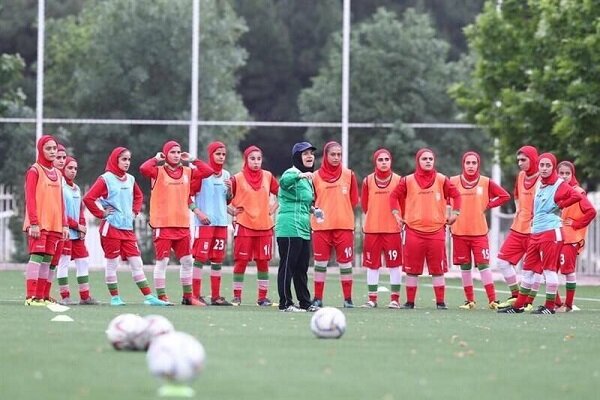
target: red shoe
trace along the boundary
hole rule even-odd
[[[170,302],[169,297],[165,294],[157,296],[159,300],[166,302]]]
[[[194,306],[203,307],[207,305],[203,303],[199,300],[195,298],[191,297],[184,297],[182,300],[181,304],[183,305]]]

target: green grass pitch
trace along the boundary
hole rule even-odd
[[[389,293],[380,293],[380,308],[343,310],[347,317],[347,331],[340,340],[318,340],[309,331],[310,314],[282,313],[273,307],[265,309],[255,306],[256,280],[254,275],[247,275],[242,307],[176,307],[165,308],[145,306],[128,273],[119,272],[120,289],[127,306],[118,308],[107,306],[108,294],[100,271],[92,272],[92,294],[105,304],[98,306],[73,306],[67,313],[75,322],[50,322],[56,314],[45,308],[24,307],[23,302],[23,272],[7,271],[1,274],[0,399],[20,400],[87,399],[110,400],[156,399],[159,383],[147,371],[145,353],[114,351],[107,341],[104,331],[112,318],[121,313],[162,314],[171,320],[177,329],[192,334],[202,342],[208,352],[205,370],[193,384],[197,399],[223,400],[318,399],[372,399],[389,400],[412,399],[513,399],[517,398],[576,399],[596,398],[597,383],[600,378],[600,288],[578,287],[576,304],[583,310],[577,312],[538,316],[529,314],[501,315],[486,309],[483,292],[475,292],[481,305],[477,310],[464,311],[457,308],[463,301],[459,280],[448,280],[447,297],[448,311],[436,311],[429,279],[421,278],[416,310],[388,310]],[[325,305],[342,306],[337,274],[331,273],[325,289]],[[366,301],[365,274],[355,275],[354,300],[357,305]],[[180,294],[177,272],[170,271],[167,280],[170,295],[174,301]],[[231,298],[231,273],[224,273],[222,294]],[[276,281],[272,275],[270,297],[276,301]],[[506,298],[505,285],[498,283],[499,299]],[[205,270],[203,289],[209,286]],[[383,276],[382,285],[387,285],[387,276]]]

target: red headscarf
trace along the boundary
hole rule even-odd
[[[45,158],[43,149],[45,144],[50,141],[54,141],[58,147],[58,142],[53,136],[49,135],[43,135],[39,140],[37,144],[37,149],[38,153],[36,161],[39,164],[47,168],[52,168],[52,161]]]
[[[420,156],[424,153],[428,152],[432,153],[435,162],[435,155],[431,149],[427,148],[421,148],[416,154],[415,160],[416,162],[416,167],[414,175],[417,182],[421,188],[425,188],[429,187],[434,183],[437,173],[435,168],[435,164],[433,169],[429,171],[426,171],[421,168],[419,161]]]
[[[550,185],[554,184],[557,180],[558,179],[557,166],[557,160],[555,156],[551,153],[543,153],[538,157],[538,161],[544,158],[546,158],[550,160],[552,164],[552,172],[550,176],[546,178],[541,178],[541,183],[544,185]]]
[[[220,148],[225,148],[226,150],[226,145],[223,143],[219,141],[214,141],[209,144],[207,148],[208,160],[208,162],[210,166],[215,172],[217,174],[221,173],[221,172],[223,168],[223,164],[217,164],[214,160],[214,153]]]
[[[337,146],[341,147],[341,145],[334,141],[330,141],[325,144],[323,150],[323,156],[321,166],[318,171],[321,178],[327,182],[333,182],[340,178],[342,171],[342,166],[341,162],[338,166],[333,166],[328,162],[327,155],[328,150],[332,147]]]
[[[163,145],[162,153],[165,155],[165,162],[171,166],[176,167],[180,164],[176,164],[169,162],[168,154],[170,150],[174,147],[178,146],[181,148],[180,144],[177,142],[172,140],[167,142]]]
[[[73,180],[67,178],[65,174],[65,171],[69,163],[73,162],[77,163],[77,161],[74,157],[70,156],[67,156],[65,162],[63,169],[61,171],[64,178],[68,185],[69,184],[71,187],[73,184]]]
[[[529,158],[530,162],[529,170],[525,171],[527,176],[531,176],[538,172],[538,152],[536,148],[532,146],[527,145],[520,148],[517,152],[517,154],[522,153]]]
[[[389,178],[392,174],[391,164],[392,162],[392,156],[389,150],[385,149],[386,148],[383,148],[376,150],[374,154],[372,159],[375,169],[375,175],[378,179],[383,180]],[[390,160],[390,169],[387,171],[382,171],[377,168],[377,158],[382,154],[386,154],[389,156]]]
[[[477,152],[473,151],[468,151],[463,155],[462,160],[462,174],[466,180],[470,181],[474,181],[478,179],[480,176],[481,160],[480,156]],[[477,170],[474,174],[470,175],[465,171],[465,161],[468,156],[475,156],[477,160],[478,164]]]
[[[573,163],[569,161],[563,161],[558,164],[557,169],[557,171],[561,167],[565,166],[569,168],[571,172],[571,179],[567,183],[571,186],[576,187],[574,186],[579,186],[579,183],[576,178],[576,172],[575,167]]]
[[[129,150],[124,147],[116,147],[111,153],[107,161],[106,165],[105,170],[114,174],[119,177],[125,176],[125,171],[121,170],[118,166],[118,157],[124,152]]]
[[[251,152],[258,151],[262,154],[262,150],[257,146],[251,145],[244,152],[244,162],[242,170],[244,176],[246,180],[254,190],[259,190],[261,186],[263,176],[263,172],[262,168],[258,170],[253,170],[248,167],[248,158]]]

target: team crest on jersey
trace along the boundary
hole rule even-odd
[[[342,194],[346,195],[348,192],[348,187],[346,186],[342,186]]]
[[[483,193],[483,187],[479,186],[477,186],[476,191],[477,195],[482,195]]]

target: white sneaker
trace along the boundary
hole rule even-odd
[[[371,300],[368,301],[359,307],[363,308],[377,308],[377,303]]]
[[[297,313],[306,312],[306,310],[298,307],[294,305],[291,305],[286,308],[287,309],[281,310],[284,312],[288,312]]]
[[[389,305],[388,303],[388,308],[391,309],[399,309],[400,307],[400,305],[397,301],[393,300],[394,301],[390,301]]]

